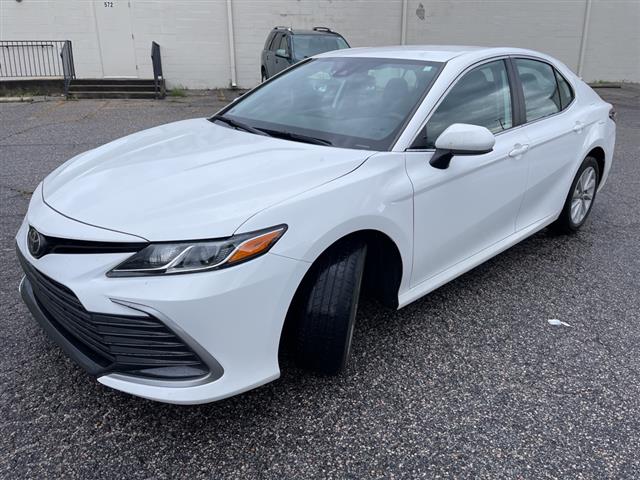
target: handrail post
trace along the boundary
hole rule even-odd
[[[162,69],[161,56],[160,51],[160,47],[158,43],[152,40],[151,56],[153,69],[154,81],[154,87],[155,95],[156,99],[163,98],[164,96],[163,86],[160,85],[160,78],[164,81]]]
[[[64,95],[68,96],[71,80],[75,77],[74,70],[73,59],[70,40],[66,40],[63,44],[62,51],[61,49],[62,70],[64,81]]]

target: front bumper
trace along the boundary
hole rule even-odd
[[[142,397],[165,402],[183,404],[205,403],[234,395],[276,379],[279,375],[278,352],[281,331],[288,307],[297,287],[308,267],[307,263],[269,253],[247,263],[223,270],[181,275],[150,277],[108,278],[104,274],[131,254],[52,254],[36,259],[27,252],[26,239],[29,222],[39,230],[35,221],[44,215],[40,210],[37,216],[28,216],[16,237],[18,250],[30,266],[71,290],[86,311],[112,316],[151,317],[159,320],[178,336],[206,363],[210,371],[207,375],[185,380],[162,379],[125,373],[104,373],[79,353],[77,348],[51,323],[34,297],[31,282],[25,280],[21,285],[22,295],[33,314],[53,339],[85,369],[97,375],[102,384]],[[45,227],[50,235],[68,237],[65,232],[55,231],[55,211],[49,210]],[[83,229],[97,230],[88,233],[88,237],[98,237],[101,229],[84,225]]]
[[[222,376],[223,370],[214,358],[200,348],[198,344],[170,328],[171,322],[143,309],[143,307],[137,309],[146,316],[132,315],[108,315],[87,311],[72,291],[38,271],[18,250],[18,257],[26,275],[20,285],[20,291],[24,301],[37,321],[55,342],[59,344],[68,355],[90,374],[100,376],[112,373],[120,373],[134,377],[142,377],[152,380],[197,384],[216,380]]]

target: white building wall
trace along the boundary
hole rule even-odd
[[[508,46],[534,49],[554,56],[577,72],[587,0],[486,0],[482,1],[456,0],[409,0],[407,42],[415,44],[445,43],[491,46]],[[640,0],[591,0],[591,14],[587,29],[585,62],[581,74],[588,81],[608,80],[615,81],[640,81]],[[416,12],[421,4],[425,8],[424,20],[420,19]]]
[[[416,2],[412,1],[408,17],[408,43],[418,44],[427,43],[436,43],[491,46],[507,46],[527,48],[543,51],[563,61],[571,68],[575,70],[579,54],[580,42],[583,20],[584,1],[555,1],[551,2],[531,1],[478,1],[450,0],[446,2],[420,0]],[[416,14],[415,5],[422,3],[425,7],[425,17],[422,21]]]
[[[593,0],[592,4],[591,19],[588,31],[583,76],[590,81],[618,80],[623,81],[640,82],[640,0],[623,1],[609,0]]]
[[[95,29],[95,24],[91,2],[57,0],[42,0],[17,2],[13,0],[0,0],[0,40],[72,40],[76,72],[79,76],[89,78],[100,78],[102,74],[98,40]]]
[[[142,0],[131,0],[132,22],[136,52],[140,77],[152,78],[152,67],[150,53],[152,41],[156,41],[161,47],[161,55],[164,75],[170,86],[178,86],[196,89],[226,87],[230,85],[230,69],[226,9],[225,1],[180,0],[176,1]]]
[[[411,44],[444,44],[507,45],[537,49],[557,57],[575,70],[578,66],[586,4],[591,1],[591,12],[582,74],[586,80],[640,81],[640,0],[406,0],[406,41]],[[161,44],[163,68],[169,86],[196,88],[229,87],[231,79],[226,0],[112,0],[116,3],[130,5],[131,25],[139,77],[148,79],[152,75],[150,54],[151,40]],[[260,53],[268,32],[276,24],[308,29],[314,25],[328,26],[343,34],[352,46],[385,45],[401,44],[403,0],[231,0],[233,14],[237,84],[242,87],[251,87],[259,81]],[[100,38],[95,17],[95,8],[104,8],[103,1],[81,0],[0,0],[0,40],[72,39],[77,76],[85,78],[103,77],[99,43],[109,38]]]

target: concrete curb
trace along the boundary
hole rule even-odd
[[[589,83],[588,85],[592,88],[622,88],[622,83],[610,82],[600,82],[598,83]]]
[[[27,102],[31,102],[33,101],[33,97],[28,97],[24,96],[26,97],[0,97],[0,103],[8,103]]]
[[[41,95],[39,96],[20,96],[4,97],[0,97],[0,103],[25,103],[42,102],[63,100],[66,98],[62,95],[58,96],[53,96]]]

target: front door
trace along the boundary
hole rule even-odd
[[[412,286],[428,280],[511,235],[515,232],[515,223],[527,180],[527,138],[521,128],[514,128],[513,102],[505,61],[497,60],[479,66],[467,73],[454,85],[428,121],[421,137],[425,151],[410,151],[406,153],[407,171],[414,188],[414,258]],[[430,151],[441,132],[454,122],[485,126],[497,136],[492,153],[473,156],[454,156],[448,169],[440,170],[429,165]]]
[[[128,0],[113,0],[111,1],[94,1],[94,7],[98,32],[103,74],[104,78],[134,78],[138,77],[133,38],[130,5]]]

